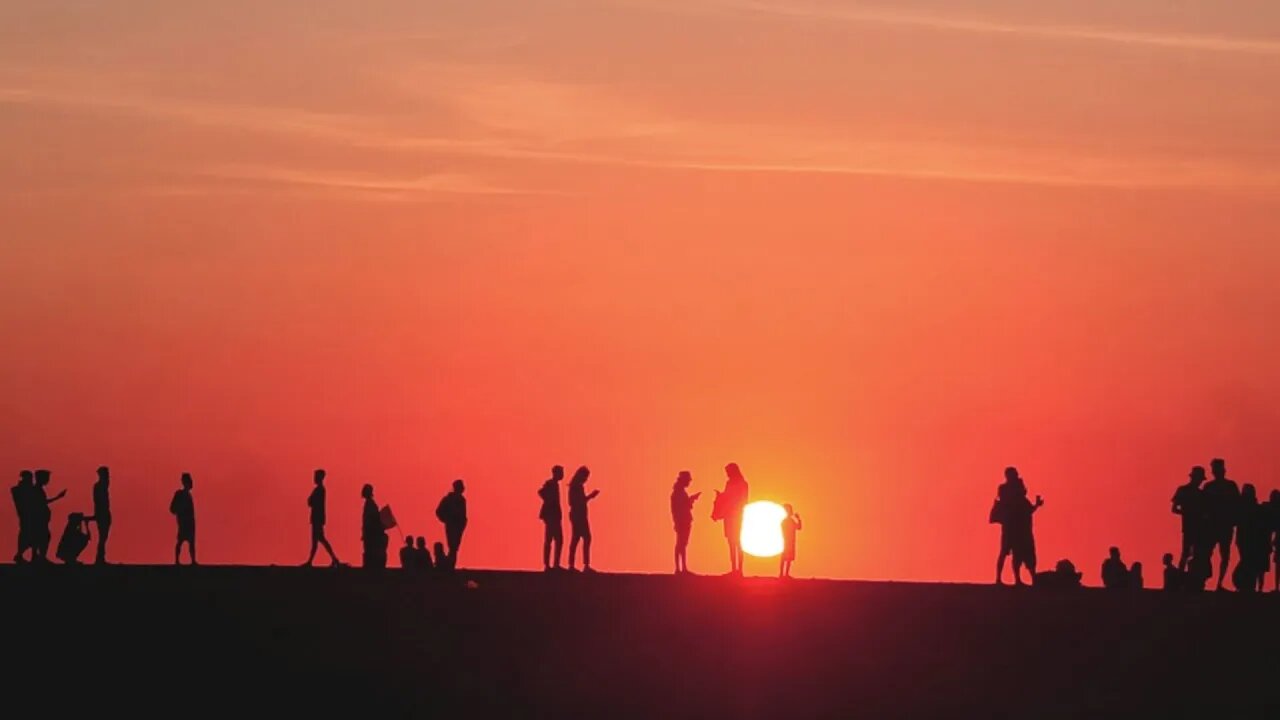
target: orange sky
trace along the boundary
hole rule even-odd
[[[1042,562],[1071,557],[1093,582],[1109,544],[1154,568],[1178,540],[1167,500],[1190,466],[1224,455],[1236,480],[1280,488],[1280,344],[1275,340],[1280,262],[1280,6],[1268,1],[1025,1],[852,3],[823,0],[610,0],[226,3],[191,8],[167,2],[20,2],[0,7],[0,334],[0,468],[49,467],[70,497],[55,512],[55,534],[71,509],[88,510],[95,466],[114,468],[114,557],[133,562],[167,562],[174,532],[166,505],[182,471],[194,473],[204,562],[299,563],[307,552],[306,499],[313,467],[330,469],[330,536],[348,560],[358,557],[359,484],[371,480],[411,533],[441,534],[430,513],[455,476],[467,479],[472,513],[462,564],[533,568],[541,560],[536,490],[552,463],[593,467],[595,559],[601,569],[668,571],[672,538],[666,498],[678,470],[692,470],[695,490],[722,486],[724,463],[739,462],[758,497],[793,503],[806,519],[795,575],[989,581],[998,534],[985,520],[1003,466],[1015,463],[1047,504],[1036,520]],[[728,562],[708,503],[697,508],[690,567],[720,573]],[[12,546],[14,516],[0,513],[0,549]]]

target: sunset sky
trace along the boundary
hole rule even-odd
[[[1179,540],[1168,500],[1191,466],[1225,456],[1231,477],[1268,493],[1280,480],[1280,4],[1270,0],[882,0],[474,0],[172,3],[17,0],[0,5],[0,472],[11,486],[21,468],[48,467],[69,496],[54,509],[55,544],[69,510],[89,510],[94,467],[114,469],[112,556],[126,562],[169,562],[175,528],[166,506],[183,470],[193,473],[203,562],[295,564],[305,559],[311,470],[329,469],[329,535],[343,559],[359,560],[359,485],[371,481],[410,534],[443,535],[431,512],[454,478],[467,480],[471,515],[462,566],[532,568],[541,565],[537,490],[552,464],[592,467],[594,562],[602,570],[669,572],[671,564],[670,484],[686,468],[706,495],[696,509],[690,568],[708,573],[728,570],[723,538],[708,516],[727,461],[740,463],[755,497],[793,503],[805,519],[793,575],[990,582],[999,536],[986,517],[1004,465],[1015,464],[1046,504],[1035,520],[1042,565],[1070,557],[1094,584],[1108,545],[1155,570]],[[8,501],[0,520],[0,557],[11,557],[16,522]],[[775,563],[755,560],[747,572],[775,572]]]

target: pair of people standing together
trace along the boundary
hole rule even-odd
[[[599,489],[586,493],[585,486],[590,476],[590,470],[583,465],[575,473],[569,483],[568,497],[570,522],[572,534],[569,551],[569,571],[576,571],[576,553],[580,542],[583,549],[583,572],[595,572],[591,567],[591,548],[592,538],[589,520],[588,503],[599,495]],[[563,539],[562,510],[559,485],[564,476],[564,467],[557,465],[551,469],[552,477],[545,481],[538,492],[541,502],[539,517],[544,524],[543,562],[545,571],[560,570]]]

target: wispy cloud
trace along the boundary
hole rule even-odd
[[[675,3],[664,0],[621,0],[625,5],[650,7],[675,12],[730,12],[759,14],[807,19],[896,26],[987,35],[1006,35],[1065,41],[1085,41],[1177,50],[1280,56],[1280,39],[1254,38],[1075,24],[1045,24],[1005,21],[993,18],[944,13],[905,10],[900,7],[823,4],[770,0],[681,0]]]

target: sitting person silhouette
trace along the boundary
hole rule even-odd
[[[83,513],[73,512],[68,515],[68,519],[56,551],[56,557],[65,564],[70,565],[79,564],[78,558],[87,547],[90,541],[90,536],[87,529],[87,522]]]
[[[1117,547],[1110,547],[1109,556],[1102,564],[1101,575],[1104,587],[1108,589],[1122,589],[1128,587],[1129,577],[1129,570],[1122,561],[1120,551]]]
[[[1063,559],[1056,564],[1054,570],[1039,572],[1032,576],[1033,587],[1048,589],[1080,588],[1083,573],[1077,571],[1071,560]]]
[[[1142,590],[1144,586],[1143,571],[1141,562],[1134,562],[1130,567],[1127,580],[1126,587],[1133,590]]]
[[[413,552],[413,557],[414,567],[420,571],[428,571],[434,568],[430,551],[426,548],[425,536],[418,536],[416,540],[416,546]]]
[[[404,546],[400,549],[399,554],[400,565],[402,569],[409,570],[413,569],[415,565],[414,558],[414,536],[406,536],[404,542]]]
[[[445,571],[450,570],[449,560],[447,552],[443,543],[438,541],[433,544],[434,558],[434,566],[437,571]]]
[[[1174,557],[1172,553],[1165,553],[1162,558],[1164,568],[1163,573],[1163,589],[1167,591],[1180,591],[1184,589],[1186,572],[1178,568],[1174,563]]]

